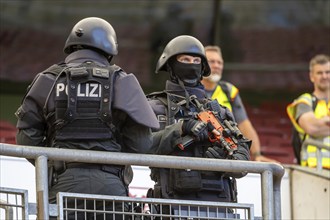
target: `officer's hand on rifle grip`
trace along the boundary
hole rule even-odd
[[[205,153],[205,157],[210,158],[220,159],[224,159],[224,155],[226,155],[223,149],[217,146],[212,146],[214,147],[209,147]]]
[[[188,120],[183,122],[182,127],[182,136],[189,135],[194,136],[197,141],[200,141],[208,139],[208,133],[209,129],[208,128],[208,124],[204,122],[194,119],[190,119]]]

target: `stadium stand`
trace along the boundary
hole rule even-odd
[[[295,158],[292,145],[291,144],[292,132],[292,128],[291,123],[288,118],[285,112],[286,103],[268,102],[264,102],[258,107],[247,107],[247,111],[250,119],[259,135],[261,146],[261,150],[262,154],[269,157],[277,160],[284,164],[295,164]]]
[[[10,123],[6,121],[0,121],[0,141],[1,143],[16,144],[15,138],[16,132],[16,127]]]

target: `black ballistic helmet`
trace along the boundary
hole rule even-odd
[[[207,61],[205,54],[204,46],[202,44],[199,40],[191,36],[187,35],[181,35],[171,40],[166,46],[164,50],[157,63],[155,72],[157,73],[160,71],[168,71],[166,63],[172,57],[181,54],[188,54],[197,55],[201,57],[202,59],[202,76],[209,76],[210,74],[210,68]]]
[[[88,48],[95,49],[103,53],[107,56],[113,56],[118,54],[118,46],[116,34],[112,26],[108,22],[103,19],[96,17],[89,17],[79,21],[73,28],[70,34],[67,39],[64,47],[64,51],[66,54],[70,54],[78,48]]]

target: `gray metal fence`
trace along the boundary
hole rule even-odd
[[[253,220],[254,218],[253,211],[253,204],[226,203],[220,202],[206,202],[183,200],[157,199],[151,198],[135,198],[115,196],[109,196],[82,194],[69,193],[60,193],[57,195],[59,208],[59,219],[75,219],[79,220],[96,219],[144,219],[148,220],[155,219],[210,219],[221,219],[225,220],[230,219],[238,219]]]
[[[0,187],[0,219],[12,220],[13,219],[27,219],[28,217],[28,192],[27,190],[19,189],[14,189],[10,188]]]
[[[91,220],[110,219],[140,220],[165,219],[202,219],[221,219],[225,220],[230,219],[254,220],[254,204],[233,203],[181,200],[162,199],[150,198],[136,198],[116,196],[95,195],[89,194],[60,192],[57,196],[57,204],[49,204],[49,216],[59,219]],[[0,215],[0,219],[12,220],[25,219],[29,219],[29,215],[37,215],[37,204],[33,203],[28,203],[28,194],[27,190],[0,187],[0,195],[6,199],[0,201],[0,209],[3,209]]]
[[[36,177],[36,190],[38,197],[37,211],[39,219],[49,219],[50,207],[48,203],[48,160],[57,160],[75,162],[130,165],[157,167],[163,167],[181,169],[188,169],[214,171],[231,172],[240,172],[244,171],[250,173],[257,173],[261,175],[262,212],[262,219],[281,219],[281,180],[284,174],[284,168],[280,164],[274,163],[264,163],[248,161],[222,160],[218,159],[194,158],[169,156],[155,155],[109,152],[91,151],[52,148],[25,146],[0,143],[0,155],[11,156],[31,159],[35,159]]]

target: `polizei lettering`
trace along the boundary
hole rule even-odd
[[[101,93],[102,89],[101,88],[101,84],[97,83],[84,83],[82,84],[78,84],[76,89],[77,93],[77,97],[89,97],[96,98],[101,97]],[[68,86],[63,83],[58,83],[56,86],[56,97],[59,97],[63,95],[64,94],[68,95]]]

